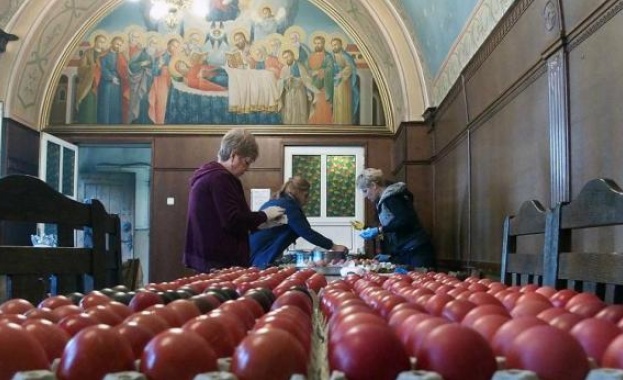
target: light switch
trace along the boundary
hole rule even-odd
[[[175,199],[172,197],[167,197],[166,202],[167,205],[171,206],[175,204]]]

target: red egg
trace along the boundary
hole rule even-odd
[[[584,380],[590,369],[588,360],[582,347],[569,333],[548,325],[542,325],[529,328],[518,335],[508,347],[506,351],[506,369],[523,369],[535,372],[541,380]]]
[[[419,369],[434,371],[438,373],[446,380],[490,380],[497,368],[496,360],[493,352],[487,341],[479,334],[471,329],[457,324],[444,324],[435,328],[424,338],[417,356]]]
[[[595,360],[599,366],[601,363],[601,359],[607,347],[617,336],[621,334],[621,330],[613,323],[606,320],[594,318],[589,318],[578,322],[571,328],[570,333],[583,347],[587,355]]]

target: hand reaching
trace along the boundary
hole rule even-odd
[[[389,262],[391,257],[390,255],[382,254],[378,254],[373,258],[376,260],[380,262]]]
[[[330,249],[333,251],[346,253],[348,252],[348,248],[346,246],[342,245],[332,245],[334,246]]]
[[[267,218],[267,221],[274,220],[280,218],[285,213],[285,209],[281,207],[277,206],[271,206],[261,210],[266,214]]]
[[[364,230],[359,234],[363,239],[368,240],[375,238],[379,234],[379,230],[378,227],[369,227],[371,228],[367,228]]]

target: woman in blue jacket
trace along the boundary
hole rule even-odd
[[[253,232],[250,237],[251,257],[251,265],[262,269],[268,266],[280,257],[285,249],[300,237],[317,246],[330,250],[345,252],[348,247],[334,244],[332,240],[313,230],[306,217],[302,208],[308,201],[310,186],[309,181],[297,176],[285,182],[275,196],[261,207],[262,210],[272,206],[283,207],[287,219],[287,223]]]

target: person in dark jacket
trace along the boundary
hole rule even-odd
[[[279,258],[287,247],[300,237],[317,246],[330,250],[341,252],[346,252],[348,247],[334,244],[332,240],[312,229],[302,208],[308,201],[310,185],[309,181],[297,176],[286,181],[271,200],[262,205],[261,210],[276,206],[285,209],[287,223],[271,228],[256,231],[252,233],[250,238],[251,250],[251,262],[254,267],[265,268]]]
[[[427,233],[422,226],[413,205],[413,195],[402,181],[393,183],[384,179],[381,169],[367,168],[357,179],[357,188],[362,191],[366,198],[375,205],[380,223],[379,227],[370,227],[362,231],[360,236],[367,240],[376,238],[380,236],[382,254],[376,257],[381,261],[390,261],[396,264],[405,265],[412,268],[416,267],[435,268],[435,251]]]
[[[242,184],[239,178],[258,157],[258,147],[253,135],[243,129],[232,129],[222,139],[217,160],[206,164],[196,170],[190,181],[190,187],[185,248],[183,258],[184,265],[197,271],[204,272],[214,269],[236,266],[249,266],[249,233],[268,221],[273,222],[283,216],[284,210],[279,207],[270,207],[258,212],[252,212],[247,204]]]

